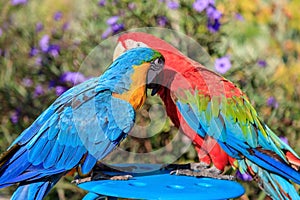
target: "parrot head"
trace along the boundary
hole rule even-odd
[[[141,32],[129,32],[123,34],[119,36],[117,45],[114,52],[113,57],[114,60],[118,58],[122,53],[131,49],[142,47],[148,47],[160,52],[166,59],[165,62],[163,73],[160,73],[157,79],[159,82],[160,87],[156,84],[154,89],[152,89],[152,95],[163,92],[163,90],[158,90],[163,86],[169,89],[173,79],[176,74],[180,74],[187,69],[187,66],[191,66],[190,63],[186,63],[186,57],[177,49],[165,41],[159,38],[147,33]],[[189,62],[193,62],[190,59]]]
[[[159,82],[160,82],[159,78],[164,66],[164,58],[161,53],[152,49],[144,47],[131,49],[121,54],[114,61],[112,65],[105,72],[106,76],[113,76],[107,79],[113,80],[117,80],[113,85],[115,93],[114,96],[130,102],[135,109],[138,109],[143,103],[146,98],[146,89],[152,89],[152,94],[157,92],[160,86]]]
[[[174,47],[163,40],[150,34],[149,34],[142,32],[128,32],[130,33],[125,33],[121,35],[118,39],[118,42],[114,52],[113,58],[114,60],[118,57],[124,52],[130,49],[141,47],[146,47],[154,49],[164,54],[164,52],[170,52],[170,53],[182,55],[180,51]]]

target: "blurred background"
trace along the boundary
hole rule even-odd
[[[153,0],[149,1],[93,0],[89,1],[69,0],[8,0],[0,2],[0,147],[0,153],[6,150],[13,140],[36,119],[36,117],[60,95],[69,88],[88,79],[92,75],[100,75],[110,62],[92,63],[96,73],[87,72],[80,68],[85,59],[96,46],[107,38],[118,33],[135,28],[148,27],[159,27],[172,29],[183,33],[197,41],[212,58],[209,67],[235,83],[247,94],[260,116],[279,136],[293,147],[298,154],[300,153],[300,25],[300,1],[276,0],[246,0],[242,1],[236,0]],[[167,118],[159,131],[154,137],[139,140],[134,137],[129,137],[120,145],[125,149],[135,152],[148,152],[165,145],[176,135],[177,131]],[[86,193],[71,183],[72,176],[67,176],[55,186],[46,199],[81,199]],[[158,98],[149,98],[146,104],[137,117],[137,121],[140,125],[149,123],[152,104],[163,105]],[[191,146],[187,151],[174,145],[167,148],[171,155],[173,151],[182,151],[177,163],[197,161],[197,155]],[[254,184],[241,182],[246,189],[246,193],[241,199],[265,199],[265,194]],[[8,199],[15,187],[0,190],[0,199]],[[164,114],[152,108],[153,112],[157,120]],[[167,153],[163,159],[172,160]]]

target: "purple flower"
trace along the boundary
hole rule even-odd
[[[217,32],[220,28],[221,25],[219,21],[222,15],[221,12],[216,9],[214,5],[215,4],[214,0],[196,0],[193,4],[193,9],[200,13],[201,12],[205,10],[206,10],[206,14],[208,18],[207,27],[209,31],[213,33]]]
[[[209,6],[208,8],[207,6],[206,13],[209,19],[219,20],[220,19],[222,15],[221,12],[218,11],[215,7]]]
[[[44,90],[42,86],[41,85],[37,85],[34,92],[34,97],[40,96],[40,95],[44,94]]]
[[[37,66],[41,66],[42,64],[42,57],[38,56],[35,61],[35,63]]]
[[[170,1],[167,3],[168,8],[173,9],[175,10],[179,8],[179,6],[180,6],[178,2]]]
[[[102,34],[102,38],[104,39],[108,37],[112,32],[112,28],[110,27],[108,27]]]
[[[209,31],[213,33],[217,32],[220,28],[221,25],[219,19],[220,21],[220,19],[222,15],[215,7],[209,6],[208,8],[207,6],[206,13],[208,17],[208,22],[207,26]]]
[[[215,67],[216,71],[222,74],[226,73],[231,67],[231,64],[229,56],[226,56],[216,59],[215,63]]]
[[[111,26],[109,27],[103,32],[102,37],[103,38],[107,38],[111,33],[115,33],[114,34],[122,30],[124,30],[124,24],[122,23],[117,23],[119,18],[119,16],[113,16],[109,18],[106,22],[106,23]]]
[[[32,47],[29,53],[29,56],[32,57],[38,54],[39,52],[39,50],[37,48],[33,47]]]
[[[20,115],[20,111],[21,110],[17,109],[10,115],[10,119],[13,124],[17,124],[19,120]]]
[[[208,30],[212,33],[216,33],[220,28],[221,25],[219,21],[217,20],[209,20],[207,24],[207,26]]]
[[[99,0],[98,5],[99,6],[103,7],[104,6],[106,5],[106,0]]]
[[[22,83],[25,87],[29,87],[32,86],[33,82],[32,80],[28,78],[24,78],[22,81]]]
[[[56,95],[59,96],[64,93],[67,89],[66,87],[62,86],[56,86],[55,89]]]
[[[257,61],[257,64],[261,67],[263,68],[267,66],[267,64],[265,60],[261,60],[261,59]]]
[[[49,43],[50,37],[48,35],[44,35],[39,42],[40,49],[44,52],[47,52],[49,47]]]
[[[36,23],[36,32],[38,32],[42,31],[44,27],[42,23],[41,22],[37,22],[39,23]]]
[[[119,18],[119,16],[113,16],[109,18],[106,22],[108,25],[112,25],[116,24]]]
[[[121,24],[115,24],[111,26],[113,33],[116,33],[122,30],[124,30],[124,24],[120,23]]]
[[[207,8],[209,4],[209,1],[205,0],[195,0],[195,2],[193,4],[193,9],[200,13],[201,12]]]
[[[16,5],[26,4],[27,2],[27,0],[11,0],[11,4],[15,6]]]
[[[62,26],[62,30],[65,31],[68,29],[70,24],[68,23],[70,22],[65,22]]]
[[[267,102],[267,106],[277,109],[279,105],[275,98],[275,97],[272,96],[268,98],[266,104]]]
[[[57,57],[59,54],[60,50],[60,46],[55,44],[51,44],[49,47],[47,52],[54,57]]]
[[[282,141],[288,145],[289,145],[288,138],[284,136],[279,136],[279,137]]]
[[[48,89],[51,89],[55,87],[56,85],[56,80],[50,80],[49,83],[48,87],[50,88]]]
[[[162,27],[165,27],[168,21],[167,17],[163,16],[159,16],[157,19],[157,24]]]
[[[131,1],[128,5],[129,10],[134,10],[136,8],[136,4],[132,2]]]
[[[3,32],[3,31],[0,27],[0,38],[2,36]]]
[[[237,178],[243,181],[252,181],[253,179],[251,175],[247,173],[242,174],[239,170],[237,170],[236,175]]]
[[[236,19],[240,21],[244,21],[244,17],[239,13],[236,13],[235,16]]]
[[[59,11],[55,12],[55,14],[53,15],[53,19],[56,21],[57,21],[61,20],[62,16],[63,15],[61,11]]]
[[[85,76],[79,72],[66,72],[61,75],[60,80],[62,82],[67,82],[71,83],[75,85],[83,82],[86,80]]]

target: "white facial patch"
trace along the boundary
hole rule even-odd
[[[128,49],[131,49],[139,47],[148,47],[147,45],[141,42],[138,42],[131,39],[127,39],[126,41],[125,39],[125,45],[128,51]]]
[[[118,42],[118,43],[115,49],[113,56],[113,60],[114,60],[120,56],[120,55],[126,51],[125,46],[124,48],[121,42]]]

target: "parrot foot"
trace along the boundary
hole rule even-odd
[[[197,163],[193,163],[183,164],[168,164],[162,167],[163,170],[172,170],[183,169],[198,170],[200,171],[204,169],[206,169],[210,166],[208,164],[201,162]]]
[[[161,170],[170,170],[185,169],[191,169],[190,163],[188,164],[167,164],[162,166]]]
[[[197,171],[197,170],[201,171],[202,170],[208,169],[208,167],[211,171],[212,167],[209,168],[209,167],[210,165],[206,163],[200,162],[198,163],[190,163],[190,169],[193,170]],[[218,170],[217,168],[214,169]],[[221,173],[221,171],[218,172]]]
[[[214,169],[208,168],[207,169],[203,169],[200,171],[196,171],[189,169],[180,169],[174,170],[169,173],[172,175],[183,175],[187,176],[202,177],[206,177],[219,179],[228,180],[235,180],[235,177],[230,175],[225,175],[220,173],[220,170],[217,169],[217,171],[213,168]]]
[[[76,178],[70,183],[78,184],[91,181],[104,180],[121,180],[125,181],[128,180],[134,176],[130,175],[109,175],[102,172],[97,172],[93,171],[92,175],[88,177],[84,178]]]
[[[92,180],[128,180],[134,176],[131,175],[109,175],[102,172],[94,172],[92,178]]]
[[[71,181],[72,185],[73,184],[79,185],[78,184],[91,181],[93,179],[90,177],[86,177],[88,178],[79,178]]]
[[[99,162],[98,162],[93,169],[93,171],[100,171],[117,172],[125,172],[123,171],[131,172],[135,171],[137,168],[137,167],[133,165],[132,166],[128,165],[130,166],[111,166],[103,164]]]
[[[123,181],[121,180],[125,181],[131,179],[129,178],[133,178],[133,176],[131,175],[119,175],[117,176],[113,176],[109,179],[112,180],[120,180]]]

